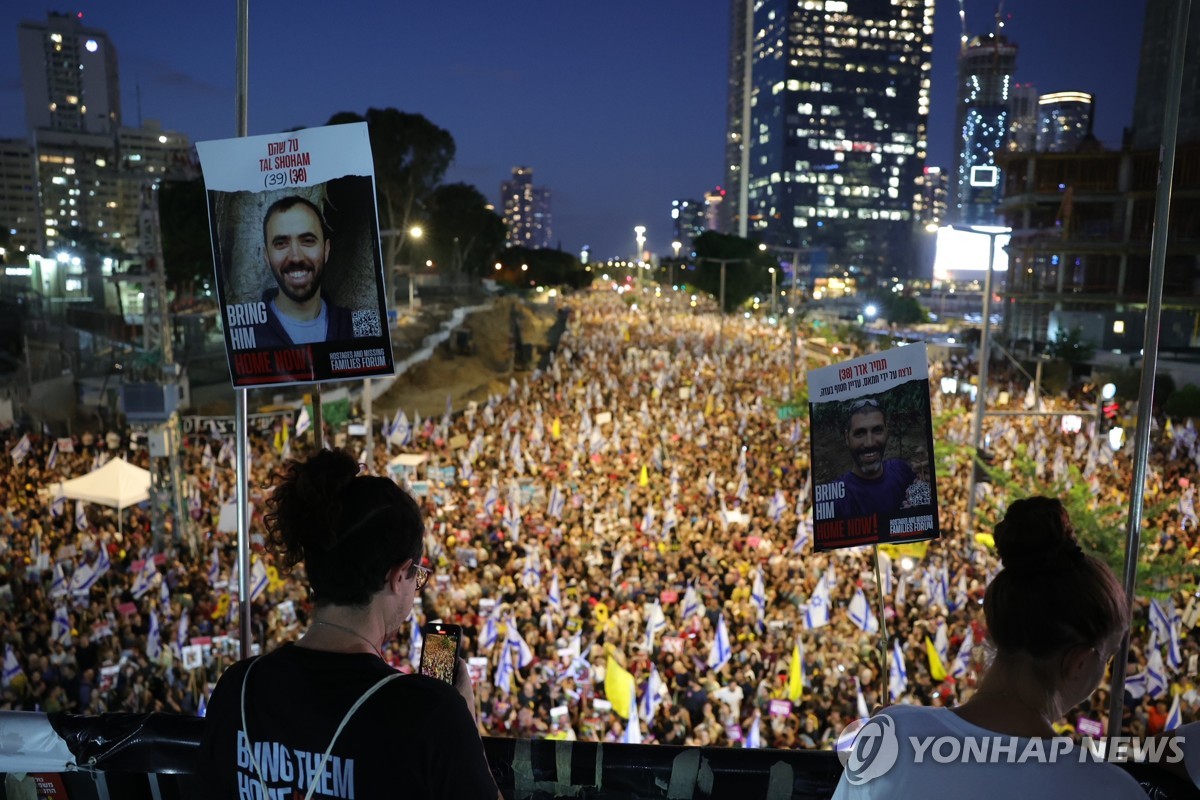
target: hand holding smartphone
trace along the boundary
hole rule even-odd
[[[421,674],[455,685],[462,637],[461,626],[432,621],[422,627],[423,642],[419,668]]]

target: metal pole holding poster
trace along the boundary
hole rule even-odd
[[[880,681],[881,687],[880,701],[881,706],[888,695],[888,667],[887,663],[888,637],[886,626],[886,601],[881,577],[880,554],[878,542],[873,546],[876,584],[879,603],[879,637],[881,660],[880,664],[881,668]]]
[[[323,433],[323,417],[321,405],[321,384],[318,382],[313,385],[312,399],[313,411],[312,425],[313,423],[313,439],[315,444],[318,449],[323,449],[325,445]]]
[[[235,411],[237,532],[237,546],[240,654],[242,658],[250,657],[252,632],[251,628],[250,579],[248,490],[249,468],[248,421],[248,389],[235,387],[236,407]],[[249,0],[237,0],[236,44],[236,125],[238,138],[248,136],[248,62]]]
[[[1159,342],[1159,334],[1169,221],[1185,48],[1191,0],[1178,0],[1169,66],[1154,225],[1152,234],[1150,279],[1147,298],[1142,369],[1138,401],[1137,425],[1134,436],[1134,469],[1129,506],[1123,583],[1128,603],[1132,606],[1136,580],[1149,445],[1149,437]],[[1125,677],[1130,639],[1127,631],[1113,661],[1107,736],[1119,735],[1123,718]]]
[[[368,457],[367,464],[368,474],[375,474],[374,438],[373,433],[373,417],[372,378],[364,378],[363,387],[363,412],[366,424],[365,435],[365,449]]]

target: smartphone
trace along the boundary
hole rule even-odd
[[[423,639],[419,670],[421,674],[453,684],[455,683],[462,636],[461,626],[436,622],[430,622],[421,627]]]

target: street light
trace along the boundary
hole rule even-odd
[[[674,259],[671,264],[669,270],[669,284],[673,289],[674,285],[673,278],[675,264],[678,260],[680,251],[682,244],[678,239],[672,242],[672,246],[674,253]]]
[[[635,266],[638,270],[637,276],[638,280],[638,286],[641,287],[643,283],[643,277],[641,267],[641,263],[643,258],[646,227],[640,225],[634,227],[635,239],[637,247],[635,259]]]
[[[777,300],[776,279],[776,267],[769,267],[769,273],[771,277],[771,303],[770,312],[773,319],[776,315],[776,304]]]
[[[999,226],[951,225],[956,230],[989,236],[988,262],[985,275],[984,286],[982,329],[979,356],[980,366],[971,438],[973,451],[968,487],[967,528],[969,534],[973,529],[974,515],[976,503],[976,478],[975,459],[979,457],[979,453],[982,437],[982,429],[987,399],[987,387],[990,352],[990,326],[993,270],[995,262],[996,240],[998,236],[1007,236],[1011,234],[1011,228]]]

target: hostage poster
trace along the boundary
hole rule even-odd
[[[906,346],[853,359],[809,372],[813,527],[814,550],[823,551],[852,546],[916,541],[937,538],[939,531],[926,345]]]
[[[387,321],[372,156],[365,122],[266,135],[197,143],[208,199],[216,284],[233,386],[237,387],[271,386],[364,378],[395,373]]]

